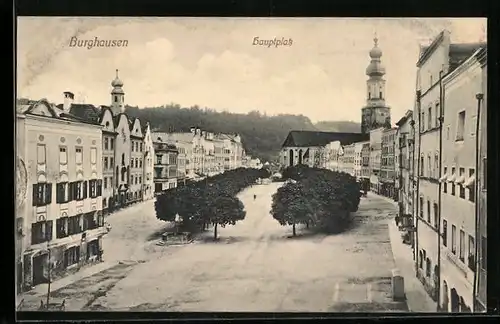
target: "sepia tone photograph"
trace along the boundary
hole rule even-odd
[[[17,17],[15,150],[16,154],[15,197],[16,310],[23,312],[201,312],[480,313],[486,312],[487,260],[487,51],[486,18],[371,18]]]

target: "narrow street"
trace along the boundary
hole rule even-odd
[[[390,296],[390,277],[394,264],[387,225],[396,211],[392,204],[376,196],[363,197],[352,228],[341,234],[331,235],[310,234],[306,228],[298,227],[298,237],[292,238],[292,227],[282,227],[269,213],[273,194],[280,184],[274,183],[267,185],[256,185],[242,192],[240,196],[247,212],[246,219],[234,225],[219,229],[219,242],[197,241],[191,244],[176,246],[157,246],[158,235],[169,225],[156,219],[152,200],[118,212],[108,217],[107,221],[112,225],[112,230],[103,241],[105,262],[117,262],[117,266],[79,281],[51,293],[56,297],[66,296],[68,310],[159,311],[261,311],[265,312],[308,311],[336,311],[340,312],[365,311],[407,311],[406,304],[392,302]]]

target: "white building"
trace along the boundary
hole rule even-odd
[[[143,181],[143,195],[142,193],[143,200],[148,200],[154,198],[154,161],[155,155],[154,148],[151,131],[149,122],[147,123],[143,130],[144,136],[143,144],[144,148]]]

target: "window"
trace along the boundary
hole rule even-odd
[[[468,249],[468,267],[473,271],[475,271],[476,266],[475,263],[475,242],[474,238],[470,235],[469,234]]]
[[[382,91],[380,91],[379,94],[379,98],[382,99],[383,99]]]
[[[37,184],[33,184],[33,206],[43,206],[48,205],[51,203],[52,193],[52,184],[50,183],[35,183]]]
[[[56,237],[59,238],[63,238],[68,236],[68,217],[62,217],[56,220]]]
[[[104,169],[108,169],[108,157],[104,157]]]
[[[91,179],[93,180],[89,180],[89,188],[90,186],[89,194],[90,198],[97,198],[97,180],[95,179]]]
[[[431,275],[431,261],[428,257],[426,260],[426,277],[430,277]]]
[[[144,151],[143,150],[143,144],[141,141],[140,146],[140,152]]]
[[[429,107],[428,110],[428,129],[432,129],[433,125],[432,124],[432,107]]]
[[[82,232],[81,215],[77,215],[68,218],[68,235],[72,235],[81,233]]]
[[[459,185],[459,197],[465,199],[465,191],[464,180],[466,179],[462,179],[465,177],[465,170],[464,168],[460,168],[459,171],[460,179],[461,183]]]
[[[427,157],[427,167],[428,165],[427,172],[427,177],[430,178],[432,177],[432,172],[433,174],[432,170],[431,157],[429,154]]]
[[[423,256],[423,252],[421,251],[419,251],[419,268],[422,269],[423,269],[423,261],[424,257]]]
[[[424,204],[423,197],[420,197],[420,218],[424,219],[423,218],[423,212]]]
[[[443,192],[446,193],[447,193],[447,179],[445,179],[442,184],[443,186]],[[443,170],[443,174],[447,176],[448,177],[449,177],[447,173],[447,167],[444,167]]]
[[[137,142],[135,142],[135,150],[136,152],[139,151],[139,143]]]
[[[82,156],[82,148],[76,148],[76,154],[75,156],[77,165],[78,164],[82,164],[83,157]]]
[[[452,191],[451,194],[454,195],[455,195],[455,183],[453,182],[451,182],[451,187]],[[452,167],[452,177],[455,177],[456,176],[455,167]]]
[[[420,176],[423,177],[424,175],[424,158],[425,157],[421,156],[420,161]]]
[[[439,211],[438,204],[436,203],[433,204],[434,212],[434,225],[438,230],[439,228]]]
[[[423,112],[421,113],[420,128],[422,132],[425,131],[425,112]]]
[[[371,99],[371,92],[369,92],[368,95],[368,99]]]
[[[67,203],[69,200],[69,183],[67,182],[61,182],[63,183],[58,183],[56,186],[56,202],[59,204],[63,203]]]
[[[469,197],[469,201],[474,202],[475,202],[475,190],[476,186],[475,185],[475,181],[473,181],[468,185]],[[475,175],[475,170],[473,169],[469,169],[469,180],[471,180]]]
[[[459,247],[459,259],[463,262],[464,262],[465,248],[465,232],[462,230],[460,230]]]
[[[458,121],[457,128],[456,141],[463,141],[464,139],[465,121],[465,111],[461,111],[458,115]]]
[[[111,157],[109,159],[110,163],[109,161],[109,168],[112,169],[113,169],[114,163],[114,159],[115,158]]]
[[[63,165],[67,164],[67,152],[66,147],[60,147],[59,150],[59,163]]]
[[[482,236],[481,239],[481,261],[480,263],[481,269],[486,270],[487,268],[487,240],[485,236]]]
[[[46,149],[45,145],[41,144],[38,144],[37,147],[37,160],[38,164],[45,164],[46,162]]]
[[[139,184],[143,183],[142,182],[142,176],[139,176]]]
[[[84,199],[87,198],[87,182],[85,181],[78,181],[70,184],[70,188],[72,193],[72,198],[79,201]]]
[[[447,247],[447,221],[443,219],[443,225],[442,234],[442,238],[443,246]]]
[[[114,102],[117,102],[118,100],[118,96],[115,95],[114,98]]]
[[[87,244],[87,258],[88,258],[99,255],[99,241],[97,240],[93,240]]]
[[[452,230],[451,245],[451,249],[453,254],[456,254],[456,226],[454,225],[452,225]]]
[[[97,150],[94,146],[90,151],[91,151],[91,164],[96,164],[97,154]]]
[[[135,160],[135,167],[138,168],[139,166],[139,160],[137,157]]]
[[[112,138],[110,138],[110,149],[113,150],[114,148],[114,139]]]
[[[107,189],[108,185],[108,178],[106,177],[104,177],[104,189]]]
[[[31,236],[31,240],[32,244],[37,244],[45,242],[52,240],[52,230],[53,222],[51,221],[40,221],[42,222],[37,222],[32,224],[31,230],[32,230]]]
[[[427,221],[430,225],[431,223],[431,204],[429,200],[427,200]]]
[[[104,149],[107,150],[108,150],[109,145],[107,144],[109,144],[109,140],[108,138],[104,138]]]
[[[139,161],[139,167],[142,168],[143,166],[143,162],[141,158]]]
[[[440,105],[441,104],[437,103],[435,105],[435,114],[436,122],[436,126],[439,126],[440,125],[439,118],[441,114],[440,111]]]
[[[156,164],[161,164],[162,162],[162,155],[158,154],[156,156]]]
[[[487,189],[487,158],[483,158],[482,165],[483,176],[482,183],[482,189],[485,190]]]
[[[477,116],[475,116],[471,119],[470,128],[470,133],[473,138],[476,134],[477,120]]]
[[[80,259],[80,247],[78,246],[73,246],[75,247],[71,247],[64,251],[63,259],[64,265],[64,267],[68,267],[78,263]],[[116,100],[116,95],[115,97],[115,102]]]
[[[436,153],[434,159],[434,177],[435,179],[439,179],[439,172],[440,168],[439,163],[439,155],[440,154]]]
[[[97,214],[93,213],[88,213],[90,214],[85,214],[83,220],[83,229],[85,230],[89,230],[96,229],[98,226],[97,218]]]

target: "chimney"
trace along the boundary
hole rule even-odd
[[[69,112],[70,109],[72,104],[74,101],[74,94],[71,92],[67,91],[65,92],[64,93],[64,98],[63,109],[65,112]]]

